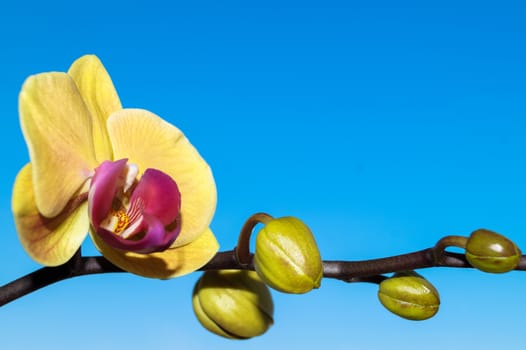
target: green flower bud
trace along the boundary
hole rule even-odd
[[[236,339],[246,339],[260,335],[266,332],[273,323],[273,304],[269,288],[263,283],[254,271],[222,270],[218,271],[206,271],[196,284],[193,293],[192,301],[194,313],[201,324],[210,331],[225,338]]]
[[[398,273],[380,283],[378,297],[383,306],[393,313],[403,318],[411,320],[425,320],[430,318],[435,315],[438,311],[440,303],[439,294],[435,287],[423,277],[412,271],[408,272]]]
[[[499,234],[485,229],[480,229],[473,232],[468,239],[466,246],[466,257],[469,263],[474,267],[482,271],[492,273],[503,273],[515,269],[519,263],[521,256],[521,252],[514,242]]]
[[[281,292],[298,294],[305,293],[320,286],[323,273],[323,269],[321,257],[313,235],[308,227],[299,219],[292,217],[284,217],[270,220],[257,234],[254,261],[255,269],[266,284]]]

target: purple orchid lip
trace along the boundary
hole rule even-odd
[[[94,230],[106,243],[114,248],[144,254],[163,251],[170,247],[180,233],[181,223],[180,209],[181,205],[181,196],[177,184],[170,176],[156,169],[147,169],[137,183],[136,178],[137,168],[131,164],[127,164],[127,159],[121,159],[113,162],[105,161],[95,170],[95,174],[92,179],[88,197],[88,210],[91,223]]]

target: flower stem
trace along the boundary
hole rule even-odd
[[[438,241],[433,249],[433,254],[436,264],[440,263],[440,260],[444,255],[446,248],[451,247],[457,247],[463,249],[465,249],[468,239],[467,237],[461,236],[456,236],[450,235],[452,236],[446,236],[442,238]]]
[[[250,238],[254,228],[259,223],[265,224],[274,218],[266,213],[256,213],[249,217],[243,226],[240,232],[237,245],[235,249],[235,256],[237,261],[240,265],[245,267],[249,265],[251,261],[250,248]]]
[[[385,278],[382,274],[433,267],[471,268],[464,255],[442,251],[438,260],[435,259],[435,247],[414,252],[390,257],[360,261],[323,261],[323,277],[332,278],[351,283],[358,282],[380,283]],[[15,280],[0,287],[0,307],[30,293],[60,281],[75,277],[94,274],[125,272],[101,256],[91,257],[82,257],[79,250],[69,261],[62,265],[54,267],[44,267]],[[249,251],[244,264],[238,260],[236,250],[217,253],[200,271],[226,269],[253,270],[253,256]],[[516,270],[526,271],[526,255],[522,255]]]
[[[102,256],[92,257],[81,257],[79,250],[69,261],[62,265],[54,267],[44,267],[6,284],[0,288],[0,307],[14,300],[40,289],[60,281],[79,276],[115,272],[122,272],[124,271],[112,264]]]

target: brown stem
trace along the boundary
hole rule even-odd
[[[240,232],[237,245],[235,249],[235,256],[239,264],[243,266],[247,266],[251,263],[250,246],[250,238],[254,228],[256,225],[261,223],[265,224],[274,218],[266,213],[257,213],[249,217],[243,226]]]
[[[12,301],[39,289],[43,288],[57,282],[74,277],[93,274],[97,274],[115,272],[122,272],[124,271],[112,264],[102,256],[92,257],[81,257],[79,251],[69,261],[62,265],[54,267],[44,267],[4,285],[0,289],[0,307]]]
[[[445,250],[449,247],[457,247],[465,250],[468,238],[463,236],[445,236],[437,242],[433,250],[435,261],[438,265],[440,262],[440,260],[444,255]]]
[[[406,270],[413,270],[431,267],[444,267],[467,268],[471,267],[463,254],[443,252],[438,262],[434,258],[433,252],[435,248],[429,248],[420,251],[384,258],[359,261],[323,261],[323,277],[337,279],[347,282],[365,282],[380,283],[384,278],[382,274]],[[62,280],[85,275],[120,272],[126,272],[111,263],[102,256],[90,257],[82,257],[79,251],[69,262],[56,267],[44,267],[9,283],[0,288],[0,307],[32,292]],[[237,259],[235,250],[217,253],[200,271],[226,269],[248,269],[253,270],[253,255],[248,253],[248,264],[241,264]],[[516,270],[526,271],[526,256],[523,255]]]

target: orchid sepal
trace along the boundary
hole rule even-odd
[[[13,190],[12,207],[15,224],[20,242],[30,257],[35,261],[46,266],[58,266],[68,261],[80,247],[86,236],[89,226],[87,211],[86,195],[81,193],[70,200],[60,214],[53,218],[47,218],[40,213],[36,204],[32,177],[32,165],[29,163],[22,168],[16,178]]]

